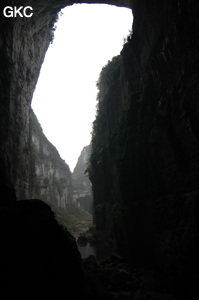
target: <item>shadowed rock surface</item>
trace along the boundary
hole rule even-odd
[[[198,293],[197,282],[199,262],[198,257],[198,214],[199,180],[198,101],[198,85],[199,79],[197,70],[199,61],[199,46],[197,14],[199,7],[195,1],[154,1],[150,3],[146,1],[132,1],[134,16],[133,31],[123,49],[120,57],[115,58],[103,69],[99,80],[98,113],[94,126],[90,172],[90,178],[93,185],[94,207],[96,227],[115,241],[115,251],[126,257],[139,266],[161,272],[171,283],[173,290],[183,299],[187,297],[194,297],[194,293]]]
[[[48,205],[39,200],[23,200],[15,203],[10,209],[6,208],[0,210],[1,246],[1,253],[0,257],[1,267],[1,283],[0,294],[2,300],[13,299],[17,298],[24,299],[46,299],[51,300],[67,299],[69,294],[71,299],[84,299],[85,293],[85,288],[81,260],[74,238],[56,222],[53,212]]]

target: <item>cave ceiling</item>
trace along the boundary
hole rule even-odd
[[[130,4],[130,0],[106,0],[102,1],[104,0],[98,1],[100,0],[96,1],[98,0],[91,0],[89,1],[85,1],[73,2],[76,3],[84,3],[97,4],[95,3],[105,4],[116,5],[114,6],[124,7],[131,8]]]
[[[124,7],[131,8],[131,0],[100,0],[102,1],[96,0],[78,1],[63,0],[59,1],[61,0],[47,1],[49,0],[45,1],[47,5],[53,7],[51,6],[62,8],[66,6],[72,5],[75,4],[103,4],[114,5],[120,7]],[[37,5],[38,4],[42,3],[44,6],[44,1],[40,1],[41,0],[37,1]]]

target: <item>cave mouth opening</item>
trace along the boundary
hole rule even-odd
[[[56,25],[55,35],[54,39],[47,52],[33,97],[32,103],[32,107],[43,129],[45,135],[58,150],[61,156],[73,171],[78,157],[83,147],[89,144],[91,139],[92,124],[95,118],[97,89],[96,84],[101,70],[104,65],[115,56],[119,55],[126,38],[132,29],[133,18],[131,9],[117,6],[102,4],[77,4],[65,7],[61,12],[59,19]]]

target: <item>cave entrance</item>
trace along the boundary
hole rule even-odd
[[[45,60],[42,67],[36,89],[33,97],[32,106],[47,137],[54,145],[58,150],[61,156],[69,166],[72,171],[82,148],[90,143],[92,127],[92,123],[95,117],[95,113],[97,90],[96,85],[101,69],[114,56],[119,55],[123,45],[124,41],[132,27],[132,11],[128,8],[99,4],[77,4],[63,8],[56,26],[55,37],[47,52]]]
[[[33,145],[36,149],[35,168],[33,167],[31,198],[38,198],[48,202],[54,210],[60,217],[60,223],[68,228],[75,237],[83,231],[88,229],[92,223],[92,198],[91,183],[84,173],[87,167],[86,154],[91,138],[92,124],[95,118],[96,100],[98,91],[96,86],[102,67],[115,56],[119,55],[132,27],[132,13],[130,9],[107,5],[98,4],[92,5],[84,4],[67,7],[61,12],[54,35],[54,39],[47,52],[33,98],[32,105],[34,111],[37,116],[47,138],[57,149],[61,157],[66,163],[54,164],[55,157],[48,156],[52,148],[44,145],[43,135],[39,129],[40,135],[32,130],[34,140]],[[72,173],[68,172],[63,174],[59,169],[65,168],[67,163]],[[77,206],[89,214],[84,214],[77,211]],[[76,219],[74,224],[71,215]]]

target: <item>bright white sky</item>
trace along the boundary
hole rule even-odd
[[[80,153],[84,146],[90,144],[91,139],[92,123],[95,118],[96,97],[97,93],[96,83],[102,68],[114,56],[118,55],[122,49],[123,43],[123,39],[127,37],[132,27],[132,13],[130,9],[117,7],[108,5],[102,5],[77,4],[66,8],[62,10],[63,14],[58,21],[55,33],[55,38],[48,50],[40,74],[36,89],[33,96],[32,105],[33,109],[36,114],[46,136],[49,140],[57,149],[62,157],[73,171]]]

